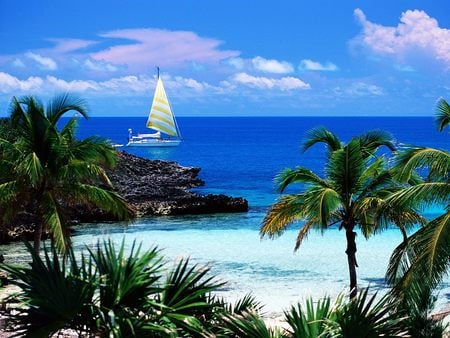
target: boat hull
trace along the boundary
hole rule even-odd
[[[140,140],[138,141],[133,141],[129,142],[126,146],[130,147],[173,147],[178,146],[181,142],[181,140]]]

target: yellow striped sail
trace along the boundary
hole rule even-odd
[[[154,97],[150,112],[149,117],[146,124],[148,128],[151,128],[172,136],[178,136],[177,129],[175,123],[173,114],[171,110],[169,102],[166,94],[164,88],[161,78],[158,78],[157,85],[155,91]]]

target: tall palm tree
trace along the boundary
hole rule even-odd
[[[355,227],[359,227],[366,238],[377,229],[375,211],[385,197],[389,195],[396,187],[389,171],[386,170],[387,160],[382,156],[375,156],[376,151],[382,146],[386,146],[391,150],[395,150],[392,138],[389,134],[378,131],[368,132],[358,137],[352,138],[347,144],[343,144],[336,135],[324,128],[316,128],[309,132],[307,139],[303,144],[303,151],[318,143],[323,143],[328,147],[327,161],[323,178],[306,168],[285,169],[276,178],[278,189],[281,193],[290,185],[296,183],[302,183],[300,193],[283,195],[269,210],[263,221],[260,231],[262,236],[267,235],[272,238],[283,233],[287,226],[298,220],[303,220],[296,240],[295,251],[313,228],[323,231],[338,223],[340,228],[345,230],[347,246],[346,252],[348,262],[350,282],[350,297],[354,298],[357,293],[356,254]],[[402,224],[413,223],[421,219],[414,211],[403,212],[399,211],[385,217],[402,219]]]
[[[441,131],[450,124],[450,106],[447,102],[447,101],[442,98],[441,97],[438,101],[436,108],[436,114],[435,118],[436,124],[439,130],[440,131]]]
[[[57,125],[63,115],[71,110],[87,118],[87,110],[82,100],[66,94],[58,96],[51,100],[45,109],[41,102],[32,96],[12,99],[10,110],[11,125],[19,135],[15,142],[0,138],[0,207],[4,222],[10,222],[20,211],[27,210],[35,214],[38,220],[34,230],[34,248],[38,253],[43,230],[48,230],[59,250],[65,253],[70,245],[69,229],[65,215],[65,207],[73,205],[95,205],[123,220],[130,219],[132,210],[124,199],[110,189],[111,184],[104,169],[114,166],[116,162],[116,152],[109,143],[97,137],[90,137],[80,141],[75,138],[76,117],[73,117],[59,130]]]

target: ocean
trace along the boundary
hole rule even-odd
[[[324,166],[325,147],[318,144],[303,154],[299,149],[307,131],[314,127],[325,126],[345,141],[368,130],[381,129],[391,133],[399,144],[411,144],[450,150],[450,135],[446,132],[438,133],[432,117],[207,117],[179,117],[178,122],[183,138],[182,145],[174,148],[121,148],[131,153],[146,158],[176,161],[185,166],[201,167],[200,178],[206,182],[205,186],[195,190],[200,193],[225,194],[249,200],[249,212],[245,213],[143,218],[130,223],[86,224],[76,227],[73,237],[74,246],[78,249],[95,244],[98,239],[110,237],[119,244],[123,239],[128,247],[135,240],[146,248],[156,246],[161,249],[169,265],[181,257],[190,257],[192,264],[207,265],[218,279],[229,283],[218,293],[230,301],[251,293],[265,305],[268,312],[275,315],[309,296],[320,297],[326,294],[333,296],[348,288],[348,271],[345,250],[345,233],[334,228],[322,234],[313,232],[296,253],[293,249],[299,224],[295,224],[282,236],[273,240],[260,238],[259,227],[267,209],[279,196],[274,189],[273,177],[285,167],[305,166],[321,174]],[[358,280],[360,287],[370,286],[374,290],[385,290],[384,276],[391,251],[401,242],[401,234],[394,227],[367,240],[360,234],[357,238]],[[82,138],[92,135],[99,135],[119,144],[126,144],[129,127],[135,132],[145,132],[145,118],[94,118],[80,121],[78,135]],[[23,244],[17,243],[0,247],[7,259],[19,259],[24,256]],[[443,304],[450,299],[450,284],[446,279],[439,292],[439,304]],[[427,216],[432,217],[440,211],[436,208],[427,210]]]

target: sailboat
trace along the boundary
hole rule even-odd
[[[129,134],[127,146],[154,147],[169,147],[178,146],[181,142],[181,137],[175,117],[173,113],[161,79],[159,75],[159,67],[157,67],[157,83],[152,104],[147,122],[146,127],[154,130],[154,133],[133,135],[132,129],[128,129]],[[167,137],[163,137],[164,134]]]

